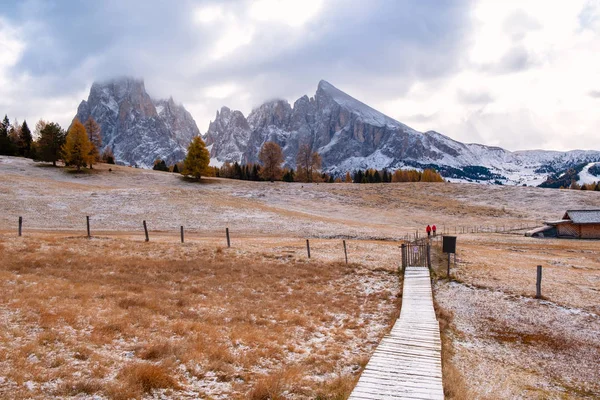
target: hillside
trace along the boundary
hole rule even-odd
[[[43,229],[80,229],[85,215],[90,215],[97,230],[139,231],[142,219],[148,220],[151,227],[160,231],[176,230],[182,225],[199,232],[221,232],[226,226],[242,234],[280,234],[317,237],[345,236],[359,238],[377,237],[398,238],[430,223],[452,227],[479,225],[502,226],[539,223],[543,220],[555,219],[568,208],[599,207],[600,193],[581,193],[577,191],[560,191],[529,187],[489,186],[461,183],[446,184],[420,183],[359,185],[355,184],[320,184],[253,182],[211,178],[200,185],[184,181],[180,175],[149,170],[99,164],[91,174],[73,174],[22,158],[0,157],[0,197],[4,211],[0,216],[0,229],[13,229],[18,216],[24,216],[27,227]]]

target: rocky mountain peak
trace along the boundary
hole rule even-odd
[[[110,147],[114,152],[116,161],[122,164],[152,167],[154,160],[160,158],[171,164],[180,161],[184,158],[188,146],[193,137],[200,134],[196,124],[192,117],[183,106],[176,104],[172,97],[167,100],[153,100],[146,91],[143,80],[129,77],[120,77],[93,83],[87,101],[82,101],[75,116],[84,122],[91,116],[100,124],[103,144],[103,148]]]
[[[338,175],[358,169],[373,168],[381,169],[416,168],[434,167],[450,178],[468,180],[522,184],[541,183],[545,178],[543,165],[551,165],[553,169],[559,169],[567,164],[600,161],[600,152],[510,152],[503,149],[475,144],[465,144],[433,131],[421,133],[378,111],[344,92],[325,80],[320,80],[314,97],[303,96],[296,100],[292,108],[285,100],[269,101],[254,109],[246,120],[240,111],[234,111],[240,123],[233,124],[221,113],[209,127],[207,138],[214,144],[211,148],[211,159],[214,164],[225,162],[257,162],[257,154],[265,141],[273,141],[279,144],[284,151],[285,163],[288,167],[295,167],[295,159],[300,145],[306,143],[322,156],[324,171]]]

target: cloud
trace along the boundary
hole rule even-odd
[[[518,3],[492,0],[375,1],[349,0],[192,0],[168,3],[156,0],[85,2],[74,1],[27,0],[9,3],[0,13],[0,112],[21,119],[47,118],[67,125],[94,81],[125,75],[144,77],[148,92],[157,99],[172,96],[187,107],[204,133],[216,110],[225,105],[247,113],[267,99],[282,98],[292,102],[304,94],[313,95],[319,79],[325,79],[368,104],[420,130],[433,129],[458,139],[502,145],[510,148],[547,146],[568,147],[570,137],[584,138],[583,147],[600,147],[595,134],[597,101],[589,82],[596,82],[600,66],[599,9],[597,1],[576,0],[550,3],[543,0],[524,0]]]
[[[593,90],[588,93],[588,94],[590,97],[595,98],[595,99],[600,98],[600,90]]]
[[[457,97],[460,102],[466,104],[485,104],[490,103],[494,100],[490,93],[483,91],[470,92],[459,89],[457,93]]]

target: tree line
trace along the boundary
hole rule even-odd
[[[41,120],[37,121],[33,134],[25,120],[21,125],[15,120],[12,124],[7,115],[0,123],[0,155],[5,155],[29,158],[38,161],[52,162],[55,167],[58,161],[62,160],[66,166],[73,166],[79,170],[83,167],[93,168],[93,164],[101,161],[114,164],[114,155],[108,147],[102,154],[98,153],[102,145],[101,128],[91,116],[84,124],[76,118],[66,132],[58,123]]]
[[[296,159],[296,169],[283,167],[284,157],[281,147],[276,142],[265,142],[261,148],[258,156],[259,162],[243,164],[237,162],[231,163],[226,162],[219,168],[209,166],[210,159],[204,143],[200,137],[188,148],[188,156],[192,151],[192,147],[199,147],[198,154],[202,151],[206,153],[203,159],[201,168],[204,171],[194,178],[198,179],[202,176],[211,176],[252,181],[318,182],[376,183],[399,182],[444,182],[443,177],[436,171],[428,168],[423,171],[413,170],[397,170],[391,173],[385,169],[381,170],[371,169],[357,170],[352,173],[347,172],[344,177],[330,175],[321,171],[322,160],[319,154],[313,150],[311,144],[304,144],[300,145]],[[168,167],[161,160],[157,160],[154,168],[166,171],[175,169],[177,165],[172,168]],[[185,175],[186,163],[191,164],[187,156],[183,167]]]

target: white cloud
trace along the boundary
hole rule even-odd
[[[291,27],[301,27],[318,14],[323,5],[323,0],[254,0],[250,7],[249,14],[251,18],[259,22],[283,23]]]
[[[203,24],[209,24],[221,20],[225,17],[225,14],[222,6],[216,5],[210,5],[197,8],[194,13],[194,18],[196,22]]]
[[[486,144],[500,145],[513,149],[540,147],[562,150],[574,148],[600,148],[600,136],[595,132],[600,124],[597,100],[589,94],[600,88],[600,35],[588,29],[580,29],[580,15],[585,6],[585,1],[551,2],[531,0],[514,2],[500,2],[493,0],[478,1],[473,13],[474,28],[472,46],[465,50],[464,68],[443,81],[415,83],[406,96],[383,104],[384,108],[395,117],[421,130],[434,129],[462,141],[480,141]],[[525,58],[506,61],[508,57],[517,57],[516,48]],[[471,97],[479,101],[468,101]]]
[[[205,96],[209,98],[220,99],[224,99],[229,97],[236,92],[237,86],[233,83],[225,83],[208,87],[204,91]]]

